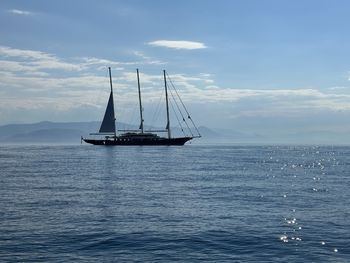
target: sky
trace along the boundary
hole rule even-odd
[[[29,123],[43,121],[93,121],[102,119],[108,98],[109,86],[107,68],[111,66],[115,91],[115,106],[117,121],[137,122],[137,96],[136,67],[140,70],[145,119],[145,124],[154,118],[154,112],[163,94],[162,70],[166,69],[197,125],[260,134],[272,134],[315,131],[350,132],[350,52],[349,16],[350,2],[339,0],[334,1],[236,0],[228,0],[128,1],[51,1],[37,0],[31,1],[1,0],[0,8],[0,125],[11,123]]]

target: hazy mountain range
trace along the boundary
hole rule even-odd
[[[0,141],[3,143],[80,143],[81,136],[88,136],[90,132],[95,132],[99,129],[100,122],[53,122],[46,121],[42,122],[29,124],[12,124],[0,126]],[[207,127],[201,126],[199,130],[202,136],[201,141],[210,142],[218,142],[226,140],[233,140],[234,142],[238,142],[243,139],[246,141],[252,139],[255,141],[262,136],[247,134],[235,131],[223,130],[213,130]],[[123,123],[117,123],[117,127],[124,129],[137,129],[137,126]],[[180,134],[180,130],[176,128],[171,131],[175,136]],[[158,127],[152,127],[153,129],[159,129]],[[145,126],[145,129],[149,129],[150,127]]]
[[[12,124],[0,126],[0,143],[68,143],[79,144],[81,136],[88,136],[90,132],[95,132],[99,129],[100,122],[53,122],[46,121],[42,122],[29,124]],[[195,141],[195,143],[241,143],[245,144],[249,143],[256,144],[264,143],[271,144],[275,143],[284,144],[350,144],[350,137],[348,133],[320,131],[299,132],[295,133],[285,134],[270,136],[253,133],[247,133],[233,130],[223,129],[213,129],[202,126],[198,128],[203,138]],[[117,123],[117,127],[122,128],[137,129],[137,126],[123,123]],[[179,134],[181,130],[174,128],[173,134]],[[144,127],[147,129],[151,127]]]

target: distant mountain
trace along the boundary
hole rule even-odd
[[[44,121],[46,122],[42,122],[30,124],[13,124],[2,126],[0,126],[0,141],[10,143],[54,143],[75,142],[79,142],[80,135],[85,135],[91,129],[95,129],[95,127],[99,125],[98,122],[85,122],[59,123]]]
[[[50,134],[54,134],[51,132],[54,130],[73,130],[80,131],[81,135],[85,134],[89,131],[96,130],[99,125],[99,122],[59,122],[53,122],[46,121],[42,122],[29,124],[12,124],[0,126],[0,140],[7,140],[10,138],[14,138],[18,139],[18,135],[23,135],[32,133],[37,131],[42,130],[47,132],[51,130]]]
[[[264,142],[265,138],[264,136],[257,134],[253,134],[227,129],[216,129],[215,131],[206,127],[200,126],[199,130],[202,136],[200,142],[207,143],[205,142],[214,143],[229,143],[227,144],[234,143],[257,143]]]
[[[247,133],[233,130],[229,129],[218,129],[217,131],[221,134],[223,135],[221,136],[227,139],[234,139],[243,140],[241,139],[250,140],[262,140],[266,137],[265,136],[255,133]]]
[[[96,121],[90,122],[53,122],[46,121],[42,122],[29,124],[12,124],[0,126],[0,143],[80,143],[80,136],[87,137],[89,133],[98,131],[100,123]],[[350,138],[349,133],[345,132],[321,131],[308,131],[271,135],[262,135],[254,133],[248,133],[226,129],[216,129],[214,130],[204,126],[198,128],[203,138],[193,141],[197,144],[216,143],[223,143],[228,144],[232,143],[277,144],[350,144]],[[124,123],[117,122],[117,127],[123,129],[137,129],[137,126]],[[183,135],[179,128],[174,128],[172,131],[173,136],[178,136]],[[145,127],[145,129],[160,129],[156,127]]]
[[[6,138],[6,141],[11,142],[24,143],[28,142],[47,143],[51,143],[53,142],[58,143],[71,142],[69,143],[79,142],[79,139],[82,134],[82,130],[67,129],[63,129],[59,128],[57,129],[44,129],[32,131],[27,133],[23,133],[15,134]]]
[[[199,128],[198,126],[198,129],[203,138],[215,138],[222,137],[222,134],[216,132],[204,126],[200,126]]]
[[[11,143],[80,143],[80,137],[82,136],[87,137],[89,133],[98,131],[100,122],[53,122],[46,121],[42,122],[29,124],[12,124],[0,126],[0,142]],[[217,138],[222,136],[206,127],[200,127],[203,138]],[[124,123],[117,122],[116,126],[122,129],[137,129],[137,126]],[[172,135],[176,136],[181,134],[181,130],[174,127]],[[145,129],[160,129],[156,127],[149,127],[145,126]]]

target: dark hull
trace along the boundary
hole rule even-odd
[[[148,139],[141,139],[143,140],[137,139],[114,140],[110,139],[83,139],[85,142],[91,144],[96,145],[117,146],[117,145],[122,146],[141,146],[145,145],[154,146],[171,146],[176,145],[180,146],[185,144],[188,141],[192,139],[192,137],[181,137],[179,138],[175,138],[167,139],[169,138]]]

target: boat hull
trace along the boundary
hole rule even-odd
[[[153,146],[179,146],[183,145],[188,141],[192,139],[192,137],[181,137],[177,138],[173,138],[167,139],[169,138],[147,139],[118,139],[114,140],[112,139],[85,139],[84,137],[83,141],[87,143],[95,145],[116,146],[148,146],[146,145]]]

